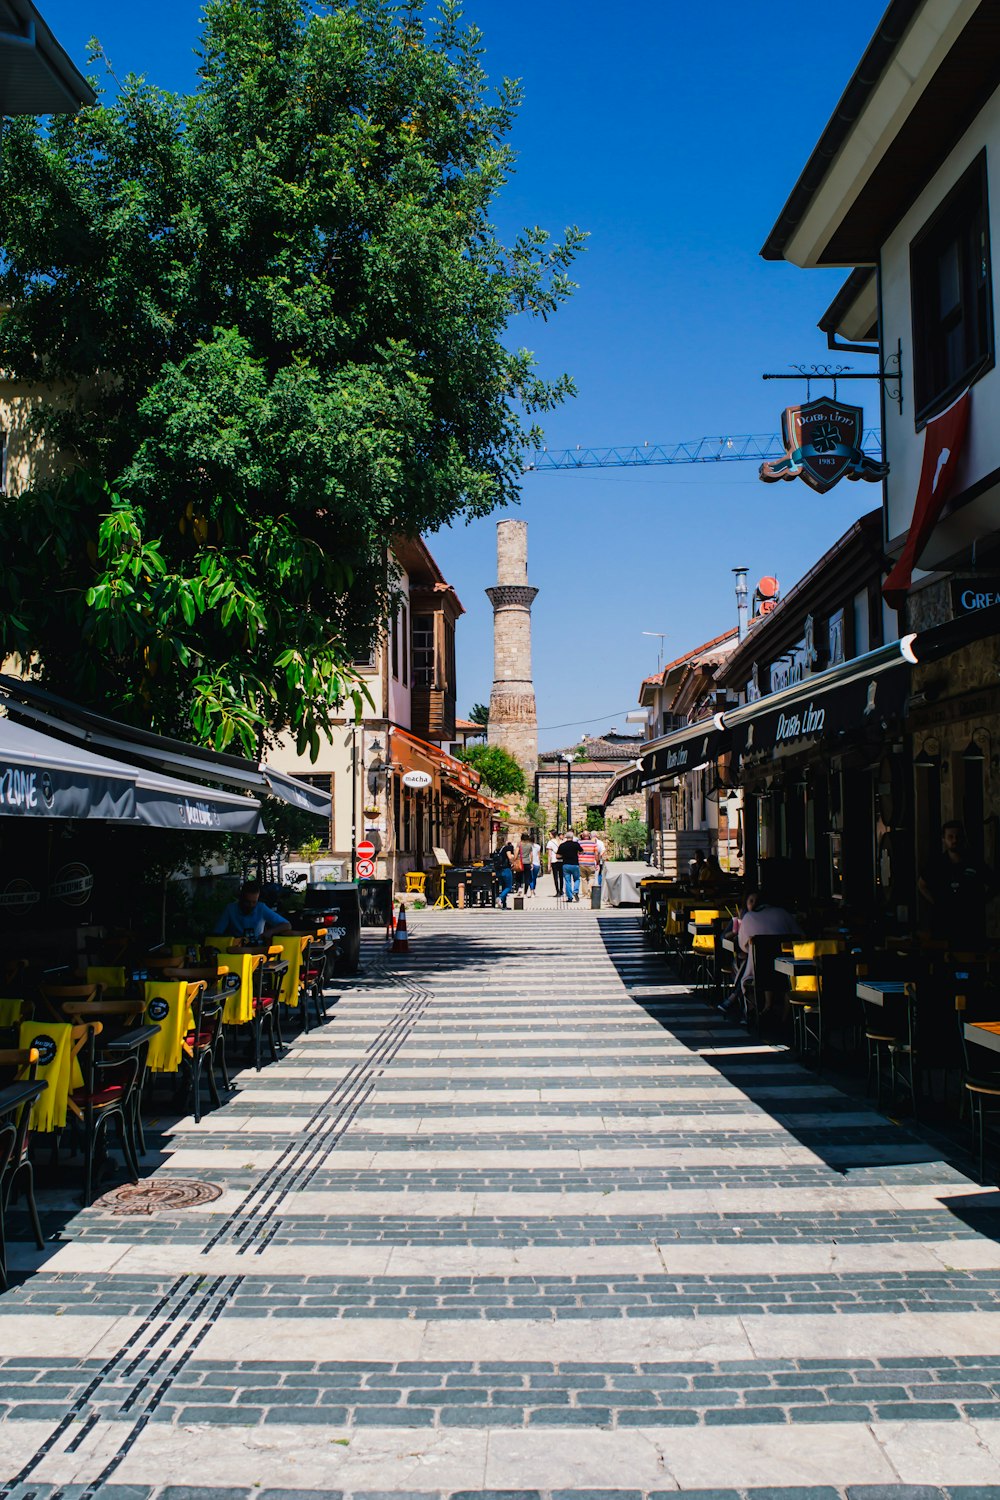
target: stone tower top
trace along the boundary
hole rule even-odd
[[[519,520],[505,520],[497,523],[497,581],[499,585],[527,583],[527,522]]]

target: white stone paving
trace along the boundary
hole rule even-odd
[[[1000,1484],[1000,1404],[989,1387],[991,1358],[1000,1372],[1000,1236],[979,1231],[998,1201],[916,1138],[824,1079],[790,1068],[782,1048],[746,1040],[670,976],[661,956],[643,945],[634,914],[559,909],[547,898],[521,911],[411,914],[411,954],[343,984],[329,1024],[293,1041],[285,1059],[240,1083],[224,1108],[170,1128],[164,1172],[219,1181],[224,1193],[209,1207],[140,1222],[84,1213],[44,1253],[15,1242],[11,1262],[35,1273],[0,1303],[0,1367],[9,1388],[40,1354],[84,1386],[107,1361],[95,1393],[51,1403],[18,1397],[0,1428],[0,1488],[30,1466],[9,1500],[54,1500],[51,1490],[79,1484],[89,1500],[120,1484],[152,1498],[164,1484],[212,1490],[387,1492],[815,1489],[877,1483],[902,1500],[907,1487]],[[448,1373],[452,1397],[421,1401],[420,1374],[405,1363]],[[525,1369],[524,1418],[504,1383],[496,1366]],[[338,1124],[355,1078],[367,1079],[356,1113]],[[328,1373],[326,1394],[296,1395]]]

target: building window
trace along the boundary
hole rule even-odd
[[[359,652],[353,661],[353,665],[362,670],[373,670],[375,666],[375,650],[374,645],[369,648],[367,652]]]
[[[399,639],[399,615],[393,616],[391,631],[391,672],[394,680],[400,680]]]
[[[327,848],[332,851],[336,848],[335,839],[335,827],[334,814],[335,804],[333,799],[334,789],[334,777],[332,773],[300,773],[296,772],[297,779],[331,794],[331,806],[330,817],[327,832]]]
[[[9,491],[9,433],[5,431],[0,431],[0,494],[7,495]]]
[[[447,693],[454,694],[456,681],[455,652],[455,635],[454,626],[446,620],[444,625],[445,639],[445,666],[446,680],[443,685]]]
[[[435,684],[434,617],[430,614],[413,615],[412,646],[413,685],[417,687],[432,688]]]
[[[401,614],[401,642],[402,664],[402,683],[404,687],[409,685],[409,615],[408,606],[404,604]]]
[[[993,330],[986,166],[985,151],[960,180],[923,231],[911,244],[911,294],[913,327],[916,422],[926,421],[994,363]]]

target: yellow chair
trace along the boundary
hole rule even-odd
[[[792,955],[795,960],[811,962],[824,955],[839,953],[844,951],[844,944],[840,939],[799,940],[792,943]],[[816,996],[818,992],[818,975],[793,975],[790,988],[792,996]]]
[[[692,934],[691,952],[696,973],[710,986],[715,984],[715,967],[717,936],[714,925],[724,916],[720,909],[693,908],[690,913],[689,921],[697,926],[710,927],[710,931]]]
[[[427,876],[425,872],[411,871],[405,874],[405,889],[408,894],[415,894],[421,897],[425,897]]]

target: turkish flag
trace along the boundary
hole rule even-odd
[[[967,389],[949,408],[926,425],[923,459],[917,495],[907,538],[902,553],[883,584],[883,596],[892,608],[900,610],[905,602],[912,580],[912,574],[950,496],[967,429],[971,397]]]

